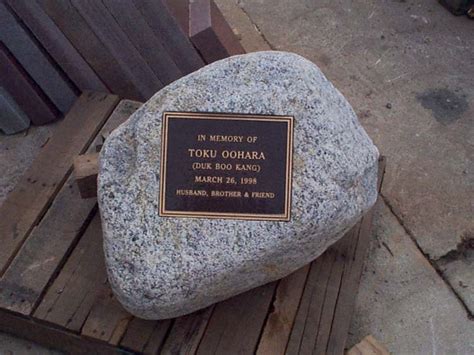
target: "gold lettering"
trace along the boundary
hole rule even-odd
[[[245,151],[225,150],[221,152],[221,154],[222,158],[227,159],[231,159],[250,160],[265,160],[266,158],[264,152],[252,151]]]
[[[215,184],[219,183],[223,183],[223,177],[213,176],[201,176],[197,175],[199,176],[195,176],[195,182],[198,183],[215,183]]]
[[[252,198],[272,199],[275,198],[275,194],[271,192],[252,192],[251,195]]]
[[[176,195],[179,196],[199,196],[204,197],[208,196],[208,192],[205,190],[193,190],[177,189],[176,191]]]
[[[242,196],[242,195],[241,191],[211,191],[211,197],[226,197],[237,198],[241,198]]]
[[[235,164],[235,170],[238,171],[245,171],[260,172],[261,167],[257,164],[237,164],[239,163]]]
[[[210,141],[215,142],[219,142],[236,143],[240,143],[243,141],[244,137],[242,136],[234,136],[214,135],[210,135],[209,138]]]
[[[192,159],[193,157],[202,158],[216,158],[217,154],[217,151],[215,150],[203,149],[195,149],[189,148],[188,151],[189,155]]]

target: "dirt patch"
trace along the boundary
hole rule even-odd
[[[422,93],[417,95],[417,99],[425,109],[431,110],[434,117],[437,121],[445,125],[450,124],[461,118],[462,114],[468,109],[468,102],[465,95],[450,90],[445,88],[439,88],[435,89],[429,89]]]

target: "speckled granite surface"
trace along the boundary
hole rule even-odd
[[[98,195],[103,224],[106,261],[110,282],[117,297],[129,311],[140,317],[151,319],[168,318],[186,314],[260,285],[285,276],[318,256],[329,246],[341,237],[375,201],[378,151],[360,125],[351,107],[314,64],[297,55],[283,52],[259,52],[230,58],[212,64],[171,84],[156,94],[126,122],[111,134],[105,143],[101,153]],[[161,119],[163,111],[195,111],[290,115],[295,117],[292,218],[290,222],[253,221],[159,217],[158,212]]]

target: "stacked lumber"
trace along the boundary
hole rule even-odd
[[[100,1],[80,0],[0,0],[0,100],[2,107],[9,106],[8,114],[0,115],[0,127],[4,132],[13,133],[29,126],[25,116],[34,124],[45,124],[62,117],[70,108],[80,93],[87,90],[114,94],[128,99],[144,101],[164,86],[210,62],[244,52],[226,21],[213,1],[165,0],[133,0],[127,1],[105,0]]]

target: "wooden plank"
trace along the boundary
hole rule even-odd
[[[185,34],[183,33],[166,6],[164,5],[163,0],[133,0],[134,4],[141,13],[150,27],[154,31],[155,35],[162,39],[162,42],[167,51],[184,74],[190,73],[204,66],[204,63],[194,47]]]
[[[95,205],[95,200],[82,200],[76,185],[69,179],[46,214],[40,226],[35,228],[0,280],[0,307],[26,315],[32,312],[49,280],[58,267],[64,261],[66,253],[80,235],[89,216]]]
[[[52,326],[44,322],[38,322],[29,318],[10,312],[4,310],[0,310],[0,331],[18,336],[40,344],[62,350],[69,354],[86,354],[123,355],[130,352],[114,347],[104,342],[98,341],[88,338],[82,337],[67,330]]]
[[[228,56],[236,55],[241,54],[246,54],[245,50],[242,45],[220,10],[214,1],[210,0],[211,2],[211,15],[213,28],[216,33],[219,40],[226,49]]]
[[[6,4],[0,1],[0,22],[2,26],[0,33],[0,39],[5,45],[35,82],[38,84],[51,101],[63,114],[67,112],[75,101],[77,96],[77,92],[53,65],[35,40],[31,38],[15,17]]]
[[[108,89],[94,71],[56,25],[48,16],[38,4],[35,0],[6,0],[9,5],[21,19],[49,54],[78,88],[82,91],[87,90],[104,92],[108,92]]]
[[[164,3],[172,15],[178,23],[184,35],[188,35],[189,31],[189,0],[164,0]]]
[[[215,307],[206,330],[198,348],[197,354],[253,354],[256,349],[258,340],[269,309],[276,285],[276,281],[257,288],[256,288],[215,305]]]
[[[30,126],[30,120],[23,111],[16,103],[10,95],[4,88],[0,86],[0,129],[6,134],[14,134],[22,131],[26,129]]]
[[[99,168],[99,153],[91,153],[87,154],[80,155],[74,158],[73,163],[73,167],[75,180],[81,196],[81,198],[89,198],[97,196],[97,179]]]
[[[228,57],[228,53],[226,49],[222,44],[212,26],[211,11],[210,0],[197,0],[190,3],[190,7],[189,36],[191,41],[197,49],[205,61],[207,63],[211,63],[217,60]]]
[[[204,309],[175,319],[169,334],[163,346],[162,351],[163,354],[195,354],[205,331],[214,308],[214,306],[209,307]]]
[[[369,213],[362,219],[359,233],[355,247],[351,254],[353,256],[348,258],[341,283],[341,290],[338,296],[336,309],[334,313],[327,349],[327,354],[339,354],[343,353],[345,346],[359,286],[360,280],[369,246],[371,237],[373,209],[377,207],[377,203]],[[378,190],[380,194],[384,177],[386,163],[386,159],[382,156],[379,160],[378,175]]]
[[[100,136],[97,138],[97,142],[94,144],[100,145],[103,143],[104,139],[108,137],[112,131],[118,127],[124,122],[144,104],[138,101],[130,100],[126,99],[120,101],[116,108],[112,113],[103,128],[100,132]],[[92,152],[93,150],[87,151]]]
[[[342,276],[347,259],[347,250],[353,242],[354,235],[349,239],[347,235],[344,239],[339,241],[329,252],[334,251],[335,259],[331,269],[331,273],[326,287],[324,295],[319,302],[322,304],[321,316],[319,322],[315,344],[314,344],[312,349],[308,349],[308,353],[313,354],[326,354],[327,344],[328,344],[331,327],[336,305],[337,298],[340,290]]]
[[[99,213],[96,213],[76,247],[59,274],[44,296],[34,314],[34,318],[47,321],[76,332],[80,331],[92,308],[98,299],[107,297],[110,291],[107,281],[102,245],[102,232]]]
[[[388,355],[390,354],[386,348],[375,339],[372,335],[368,335],[359,343],[355,345],[348,351],[347,351],[346,355]]]
[[[192,42],[198,50],[207,64],[227,57],[231,55],[246,53],[235,36],[218,8],[212,0],[195,0],[190,3],[189,11],[190,15],[189,28],[189,35]]]
[[[117,345],[125,332],[129,321],[134,317],[129,313],[127,312],[115,298],[111,290],[109,290],[109,293],[92,306],[91,310],[81,330],[81,334],[95,339],[102,340],[114,345]]]
[[[211,12],[210,0],[194,0],[190,1],[189,8],[189,34],[191,38],[197,34],[204,31],[209,28],[212,27]]]
[[[104,4],[143,58],[159,79],[164,84],[168,84],[176,80],[182,76],[182,73],[168,53],[160,40],[149,26],[141,14],[137,9],[132,2],[109,0],[103,0]]]
[[[56,120],[60,114],[58,110],[44,93],[29,76],[0,40],[0,85],[6,90],[34,124],[44,124]]]
[[[81,195],[75,183],[75,176],[70,176],[52,203],[44,217],[31,233],[0,280],[0,307],[24,314],[30,314],[37,304],[46,286],[64,262],[69,250],[73,248],[87,224],[96,203],[95,199],[83,200]],[[126,120],[134,110],[138,107],[141,103],[124,100],[120,102],[97,136],[87,150],[89,152],[94,151],[96,145],[102,142],[102,134],[113,129]]]
[[[128,73],[128,78],[134,85],[141,94],[140,100],[147,100],[161,88],[163,84],[149,66],[126,35],[106,8],[102,2],[91,0],[71,0],[72,4],[78,11],[104,45],[109,50],[125,72]]]
[[[120,96],[129,99],[140,100],[142,96],[131,80],[130,76],[120,65],[105,45],[95,34],[83,18],[69,0],[36,0],[43,9],[59,28],[72,44],[81,54],[86,61],[92,68],[111,91]]]
[[[84,93],[75,103],[52,137],[47,143],[15,188],[0,207],[0,236],[1,240],[0,257],[0,273],[3,274],[13,258],[33,228],[40,220],[72,170],[72,161],[73,157],[85,151],[95,135],[99,130],[114,108],[118,101],[118,97],[104,94]]]
[[[296,315],[297,311],[304,288],[310,267],[307,265],[281,280],[278,284],[273,305],[273,309],[270,313],[265,324],[256,354],[260,355],[271,355],[284,354],[288,340]]]
[[[172,323],[170,319],[166,320],[156,321],[146,320],[138,318],[133,318],[129,323],[125,334],[120,342],[120,346],[126,349],[145,354],[157,354],[163,342]]]
[[[310,269],[307,282],[303,294],[286,350],[287,354],[311,353],[315,342],[322,308],[322,304],[321,300],[324,299],[324,295],[334,259],[335,254],[326,252],[313,262]]]

